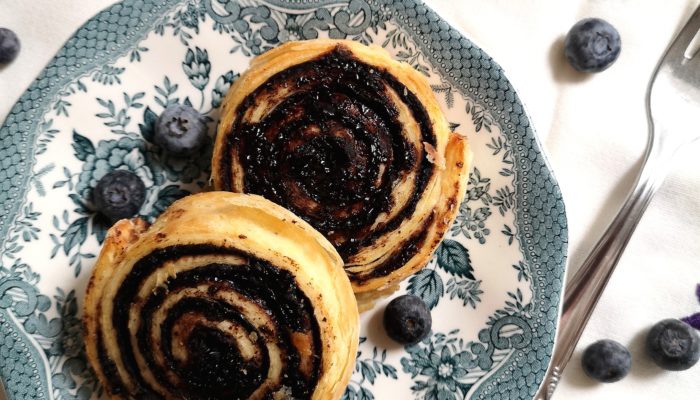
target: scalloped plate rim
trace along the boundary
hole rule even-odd
[[[107,7],[102,11],[89,19],[81,26],[61,48],[57,54],[47,65],[42,71],[40,75],[22,95],[13,107],[0,128],[0,132],[5,133],[13,132],[11,124],[16,122],[14,119],[17,114],[26,112],[21,109],[22,105],[33,104],[33,100],[29,99],[31,91],[36,89],[45,75],[48,68],[52,67],[60,54],[69,47],[70,42],[82,29],[95,20],[95,18],[103,13],[113,9],[118,4],[131,4],[137,0],[123,0],[125,1],[115,3]],[[551,180],[552,188],[561,200],[561,195],[550,163],[547,157],[545,149],[531,125],[531,117],[525,105],[519,100],[518,91],[514,88],[512,83],[507,80],[507,74],[503,73],[503,78],[507,83],[510,89],[514,91],[515,95],[515,103],[522,108],[528,125],[524,135],[525,139],[532,139],[534,143],[532,148],[537,154],[537,159],[533,162],[540,162],[544,165],[546,177]],[[38,121],[35,126],[26,129],[31,129],[31,134],[35,135],[34,149],[32,152],[31,168],[26,172],[26,187],[22,197],[21,201],[17,202],[18,206],[10,221],[6,220],[8,213],[1,213],[0,222],[0,234],[2,234],[2,245],[1,249],[6,249],[8,234],[9,229],[20,215],[20,205],[25,204],[28,200],[28,195],[31,188],[30,184],[34,174],[32,169],[36,165],[36,141],[40,135],[36,133],[38,126]],[[562,213],[556,222],[562,231],[560,240],[562,242],[556,242],[562,246],[557,249],[559,255],[564,261],[554,269],[559,280],[563,280],[568,264],[566,255],[567,251],[567,234],[565,208],[562,200],[558,210]],[[55,102],[58,98],[58,88],[64,88],[68,82],[71,82],[79,77],[95,70],[100,63],[100,59],[93,59],[90,68],[72,74],[68,74],[70,78],[62,84],[56,85],[58,87],[51,98],[42,98],[42,109],[46,110],[47,107]],[[155,20],[171,11],[179,4],[186,2],[186,0],[145,0],[146,3],[157,3],[167,4],[165,11],[161,12],[156,11],[150,12],[154,15],[158,15]],[[107,50],[104,55],[110,64],[125,57],[132,48],[128,45],[116,51],[112,52]],[[561,315],[561,309],[560,304],[563,297],[563,291],[560,286],[557,298],[552,304],[557,307],[557,316],[549,321],[554,323],[555,329],[550,339],[552,339],[556,333],[556,328]],[[296,10],[310,10],[313,5],[306,2],[310,3],[314,0],[292,0],[292,4],[298,4]],[[138,32],[139,38],[133,42],[134,44],[143,41],[153,30],[153,26],[149,26],[151,27]],[[334,4],[347,3],[347,1],[335,0],[321,0],[321,7],[326,7]],[[526,223],[521,220],[520,214],[523,210],[519,210],[517,214],[516,220],[518,227]],[[435,66],[436,58],[426,56],[430,63],[442,73],[444,73],[444,71]],[[480,52],[488,56],[472,39],[466,39]],[[10,186],[7,194],[2,194],[7,198],[11,198],[12,192],[16,187]],[[458,33],[464,38],[469,38],[469,35],[459,28]],[[404,3],[412,5],[420,4],[420,0],[408,1]],[[518,192],[516,205],[520,206],[522,193]],[[402,0],[392,0],[385,2],[392,6]],[[282,2],[278,0],[269,0],[265,3],[281,4]],[[495,65],[496,70],[503,72],[496,62],[491,60],[490,62]],[[493,374],[500,373],[499,367],[489,372],[489,374]],[[5,157],[9,158],[14,154],[22,154],[19,149],[15,153],[11,153]],[[518,231],[517,235],[519,243],[522,233]],[[456,29],[448,22],[448,29]],[[540,369],[543,374],[547,365]],[[489,108],[485,107],[490,113],[494,108]],[[15,131],[24,127],[19,125],[19,128],[15,127]],[[400,23],[398,24],[405,29],[408,28]],[[523,172],[527,178],[528,172],[525,170]],[[33,338],[27,337],[28,341],[33,341]],[[550,355],[553,347],[549,347],[549,353]],[[373,2],[376,0],[365,0],[368,2]],[[527,258],[526,251],[522,254]],[[28,113],[35,110],[33,108],[27,112]],[[490,377],[484,381],[491,381]],[[435,20],[434,25],[440,22]],[[356,0],[360,3],[364,0]],[[27,121],[20,121],[20,124]],[[483,104],[477,100],[478,104]],[[516,190],[520,187],[516,185]],[[443,16],[442,21],[446,20]],[[515,170],[518,171],[517,165]],[[25,175],[20,178],[24,179]],[[542,383],[540,381],[537,386]],[[524,245],[520,243],[521,247]]]

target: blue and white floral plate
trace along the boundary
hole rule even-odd
[[[86,200],[86,195],[105,172],[119,168],[132,170],[142,178],[149,191],[142,215],[153,219],[175,199],[206,187],[209,170],[209,155],[185,161],[168,157],[150,142],[153,122],[166,105],[178,102],[191,104],[211,119],[210,127],[213,135],[219,104],[233,81],[245,70],[251,58],[284,41],[330,36],[377,44],[423,73],[431,84],[455,130],[468,136],[476,158],[466,199],[450,232],[429,266],[406,282],[402,289],[421,296],[433,310],[434,334],[418,345],[404,348],[392,344],[383,334],[380,321],[382,305],[363,316],[362,340],[355,371],[344,399],[529,399],[540,384],[552,352],[565,265],[567,233],[563,201],[519,98],[495,61],[417,0],[125,0],[94,16],[70,39],[12,109],[0,131],[0,373],[11,399],[97,399],[103,394],[84,359],[80,318],[85,286],[108,224]]]

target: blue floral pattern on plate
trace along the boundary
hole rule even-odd
[[[398,348],[383,335],[380,321],[382,304],[362,317],[362,336],[355,372],[343,399],[407,398],[424,399],[530,399],[540,383],[551,355],[565,264],[567,233],[563,201],[520,101],[496,62],[417,0],[124,0],[93,17],[71,38],[12,109],[0,131],[0,354],[0,374],[12,399],[99,399],[104,393],[85,362],[80,321],[82,298],[94,260],[108,228],[108,221],[95,212],[90,192],[102,175],[114,169],[126,169],[138,174],[147,186],[147,200],[140,213],[145,219],[153,219],[176,199],[207,187],[211,145],[192,161],[169,156],[152,143],[153,127],[159,113],[171,103],[189,104],[205,115],[213,136],[221,101],[253,57],[285,41],[323,37],[346,38],[380,46],[425,75],[444,109],[454,131],[469,136],[475,159],[468,190],[455,223],[427,267],[402,284],[402,290],[422,297],[431,308],[435,319],[433,335],[413,347]]]

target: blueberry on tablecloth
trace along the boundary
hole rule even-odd
[[[624,378],[628,373],[631,367],[631,355],[627,348],[618,342],[608,339],[602,339],[588,346],[585,350],[582,359],[582,366],[585,373],[591,378],[601,382],[608,383],[616,382]]]
[[[700,335],[689,325],[677,319],[666,319],[659,322],[652,327],[647,336],[646,345],[647,353],[657,365],[664,369],[675,371],[680,371],[688,369],[695,365],[700,359]]]
[[[568,33],[565,40],[565,55],[571,65],[577,70],[583,72],[600,72],[606,69],[616,61],[620,54],[621,50],[621,41],[619,33],[611,24],[604,20],[597,18],[588,18],[580,21],[574,25]]]
[[[14,31],[9,29],[0,27],[0,64],[8,63],[14,60],[17,56],[20,50],[21,46],[18,38]]]

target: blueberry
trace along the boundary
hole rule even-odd
[[[700,335],[689,325],[677,319],[666,319],[659,322],[652,327],[647,336],[646,343],[647,353],[657,365],[664,369],[674,371],[679,371],[688,369],[695,365],[700,358]]]
[[[18,54],[20,50],[20,44],[19,40],[17,36],[12,30],[5,28],[0,28],[0,64],[8,63],[14,60]]]
[[[408,345],[416,344],[426,337],[430,332],[432,324],[432,319],[429,308],[419,297],[412,295],[402,295],[392,300],[386,307],[383,320],[385,329],[389,337],[401,344]]]
[[[585,373],[591,378],[601,382],[608,383],[616,382],[624,378],[628,373],[631,367],[631,355],[627,348],[618,342],[608,339],[604,339],[596,342],[587,347],[583,353],[582,362],[582,366]]]
[[[93,199],[98,211],[109,218],[114,221],[125,218],[131,217],[138,213],[145,200],[146,190],[144,183],[137,175],[132,172],[125,170],[116,170],[107,174],[100,179],[93,191]]]
[[[580,21],[574,25],[568,33],[565,40],[565,54],[570,64],[577,70],[583,72],[599,72],[606,69],[615,62],[621,51],[621,40],[618,32],[609,22],[596,18],[588,18]]]
[[[207,138],[207,128],[200,113],[191,107],[186,105],[175,104],[167,107],[157,120],[154,136],[154,142],[168,152],[180,156],[191,155],[201,148],[204,144]]]

